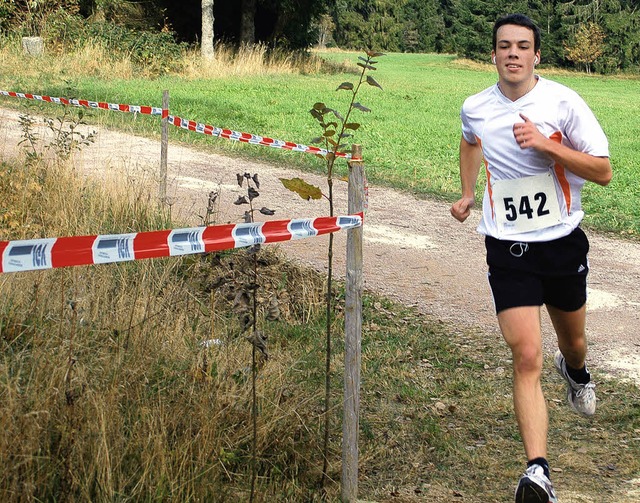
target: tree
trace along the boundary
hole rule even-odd
[[[604,14],[602,26],[607,35],[606,41],[604,45],[604,53],[594,66],[595,70],[599,72],[608,73],[618,70],[631,70],[640,66],[640,9],[630,7],[625,10],[612,10]]]
[[[274,45],[292,49],[306,48],[311,46],[316,42],[317,33],[314,29],[320,16],[327,12],[328,0],[258,0],[258,11],[260,18],[257,22],[260,26],[260,39],[265,40]]]
[[[335,38],[339,45],[350,48],[359,49],[364,47],[389,51],[397,51],[402,50],[403,40],[407,39],[410,46],[418,37],[415,25],[407,24],[403,22],[403,9],[408,0],[337,0],[334,11],[334,21],[336,25]]]
[[[317,47],[321,49],[325,49],[328,43],[332,38],[332,34],[335,28],[335,25],[331,16],[327,14],[323,14],[319,19],[317,23],[318,38],[317,39]]]
[[[257,0],[242,0],[241,5],[240,42],[241,45],[252,45],[256,43],[255,28],[255,19],[257,7]]]
[[[206,60],[211,60],[215,58],[214,45],[214,16],[213,12],[214,4],[214,0],[202,0],[201,4],[202,6],[202,28],[201,51],[202,58]]]
[[[439,14],[439,3],[435,0],[409,0],[403,7],[402,14],[404,29],[401,49],[406,52],[440,52],[445,29],[443,17]]]
[[[580,25],[571,44],[565,46],[567,53],[567,58],[572,62],[584,65],[586,73],[591,73],[591,65],[602,55],[603,51],[602,47],[605,38],[605,34],[600,26],[594,22],[591,22]]]
[[[458,7],[453,28],[456,35],[455,48],[456,52],[461,56],[471,59],[488,62],[491,49],[492,31],[493,24],[498,16],[496,13],[493,2],[486,0],[468,0],[470,1],[460,3]]]

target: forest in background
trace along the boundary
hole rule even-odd
[[[640,6],[636,0],[306,0],[213,0],[215,41],[235,45],[262,43],[274,48],[297,50],[315,46],[357,50],[368,49],[387,52],[448,53],[479,61],[488,61],[491,44],[491,29],[496,18],[507,13],[520,12],[527,14],[540,26],[542,33],[542,64],[605,74],[620,72],[637,73],[640,68]],[[203,0],[14,0],[0,0],[0,30],[7,34],[19,28],[25,34],[34,34],[45,27],[51,15],[75,16],[94,23],[111,23],[137,30],[170,33],[177,42],[197,44],[201,37]]]

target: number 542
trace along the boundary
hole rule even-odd
[[[532,204],[528,195],[524,195],[519,200],[519,202],[515,201],[513,197],[505,197],[503,200],[506,212],[506,220],[512,222],[516,221],[521,216],[526,216],[527,219],[531,220],[534,216],[541,217],[549,214],[551,212],[546,208],[547,198],[545,192],[538,192],[533,197],[533,204]]]

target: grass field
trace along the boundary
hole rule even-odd
[[[464,98],[496,82],[495,70],[489,65],[474,64],[444,55],[390,54],[380,58],[375,77],[385,90],[364,86],[359,100],[373,111],[369,114],[357,113],[362,126],[356,133],[354,141],[363,145],[368,177],[371,182],[395,186],[415,193],[453,200],[458,194],[458,148],[460,133],[459,111]],[[40,71],[37,63],[26,73],[11,67],[1,68],[0,87],[9,90],[121,103],[160,106],[162,90],[170,90],[170,112],[181,117],[217,126],[306,144],[321,133],[308,111],[317,100],[333,108],[345,110],[349,94],[334,89],[342,82],[355,80],[355,73],[321,74],[267,73],[198,77],[197,72],[186,77],[171,76],[153,80],[132,78],[110,78],[76,75],[65,69],[51,69],[45,63]],[[636,179],[640,173],[637,154],[640,150],[640,80],[554,72],[541,69],[541,73],[573,88],[581,94],[594,110],[609,138],[614,177],[608,188],[587,184],[584,193],[587,225],[629,236],[640,234],[640,212],[636,203],[640,195]],[[316,170],[323,169],[323,163],[312,156],[241,144],[172,129],[172,138],[235,155],[254,157]],[[93,120],[110,123],[143,134],[159,134],[158,120],[148,118],[135,121],[129,116],[103,112],[92,112]],[[336,63],[350,64],[356,72],[357,53],[324,53],[324,57]]]

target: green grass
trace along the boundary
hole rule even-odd
[[[464,98],[496,82],[495,70],[490,66],[468,64],[445,55],[390,54],[380,58],[375,76],[385,91],[365,85],[359,98],[373,113],[354,112],[362,126],[356,133],[354,141],[363,145],[367,174],[370,181],[411,191],[419,195],[455,200],[459,191],[457,158],[460,133],[459,111]],[[335,90],[342,81],[354,81],[358,54],[326,53],[325,57],[337,62],[351,62],[355,73],[330,74],[234,76],[202,79],[186,79],[176,76],[154,80],[104,79],[66,75],[43,74],[37,78],[21,76],[18,70],[2,69],[0,87],[10,90],[78,97],[101,101],[160,106],[162,89],[170,90],[170,112],[181,117],[213,125],[306,144],[321,133],[308,111],[317,100],[339,110],[345,110],[349,93]],[[584,191],[585,223],[600,230],[637,236],[640,232],[639,190],[636,180],[640,172],[636,156],[640,149],[640,80],[543,71],[543,75],[568,85],[580,93],[593,109],[609,138],[614,177],[611,184],[604,188],[588,183]],[[323,162],[313,156],[242,144],[171,129],[172,139],[240,156],[259,158],[315,171],[324,169]],[[109,123],[141,134],[158,135],[158,119],[140,118],[94,110],[91,120]],[[4,98],[2,103],[15,106],[15,99]],[[338,172],[347,168],[341,163]]]

